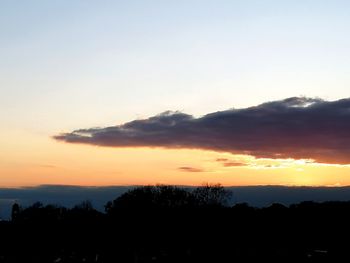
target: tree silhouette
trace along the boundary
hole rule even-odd
[[[231,192],[227,191],[222,185],[218,184],[212,184],[206,183],[199,187],[194,190],[193,193],[195,199],[198,203],[198,205],[203,206],[223,206],[227,204],[231,195]]]
[[[87,211],[88,212],[94,210],[92,203],[90,200],[87,200],[83,201],[79,204],[74,206],[73,210]]]
[[[15,202],[12,207],[11,217],[14,222],[18,217],[20,213],[21,209],[20,205],[16,202]]]
[[[193,197],[190,192],[180,188],[173,186],[158,185],[154,186],[147,186],[137,187],[125,193],[116,199],[112,202],[108,202],[105,206],[106,213],[111,211],[111,210],[120,208],[137,209],[145,209],[168,208],[176,208],[189,206],[194,203]]]

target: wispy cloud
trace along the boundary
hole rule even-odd
[[[43,168],[53,169],[57,168],[57,166],[49,164],[40,164],[36,166]]]
[[[242,167],[247,166],[250,164],[243,162],[238,161],[227,159],[229,158],[217,158],[216,161],[220,163],[225,167]]]
[[[264,158],[281,159],[285,158],[302,159],[312,159],[319,163],[344,164],[350,164],[350,99],[345,99],[334,101],[326,101],[319,99],[300,97],[294,97],[283,100],[268,102],[257,106],[240,109],[232,109],[208,114],[199,118],[179,112],[167,112],[142,120],[135,120],[121,125],[103,128],[80,129],[75,131],[54,136],[56,140],[64,141],[70,143],[80,143],[103,146],[118,147],[155,147],[200,149],[250,155],[256,158]]]
[[[187,166],[183,166],[185,167],[179,167],[178,170],[185,172],[204,172],[204,170],[200,168],[191,167]]]

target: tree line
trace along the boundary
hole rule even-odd
[[[208,208],[217,208],[227,206],[232,193],[219,184],[204,184],[203,186],[195,188],[194,190],[168,185],[143,186],[130,189],[119,197],[112,201],[108,201],[105,206],[105,215],[111,215],[120,210],[146,210],[169,209]],[[86,200],[70,209],[57,205],[50,204],[45,206],[40,202],[36,202],[30,206],[24,208],[18,203],[13,204],[12,209],[11,217],[13,221],[26,220],[39,220],[62,219],[62,215],[71,215],[69,216],[79,215],[83,217],[103,215],[102,213],[95,210],[90,200]]]
[[[207,185],[194,189],[162,185],[137,187],[106,203],[104,212],[97,211],[88,200],[70,208],[54,205],[44,205],[39,202],[25,208],[17,204],[13,205],[12,220],[0,222],[0,262],[63,262],[135,262],[254,262],[258,261],[277,262],[349,262],[350,243],[346,241],[350,233],[350,202],[331,202],[317,203],[308,201],[288,206],[273,204],[264,208],[254,208],[245,203],[230,205],[231,193],[220,185]]]

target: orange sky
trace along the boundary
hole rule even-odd
[[[236,156],[229,154],[198,150],[178,150],[139,148],[128,148],[120,149],[62,143],[54,140],[47,136],[20,131],[12,131],[4,134],[0,141],[2,148],[0,155],[0,187],[10,187],[46,184],[93,185],[118,185],[151,184],[159,183],[164,184],[199,185],[205,182],[220,183],[224,185],[307,185],[316,186],[320,185],[333,186],[350,185],[350,167],[348,166],[314,164],[303,161],[285,160],[258,160],[248,156]],[[216,159],[226,159],[232,163],[246,163],[243,167],[234,166],[225,168],[222,161]],[[189,167],[199,170],[195,173],[179,167]]]

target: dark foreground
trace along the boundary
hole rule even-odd
[[[0,262],[115,262],[350,262],[350,202],[332,202],[320,203],[306,202],[288,207],[276,204],[266,208],[256,209],[242,203],[231,207],[223,206],[226,193],[218,186],[191,193],[173,187],[152,187],[133,190],[106,205],[106,213],[101,213],[92,208],[89,202],[83,203],[72,209],[54,206],[44,206],[39,203],[25,209],[14,206],[12,221],[0,223]]]

